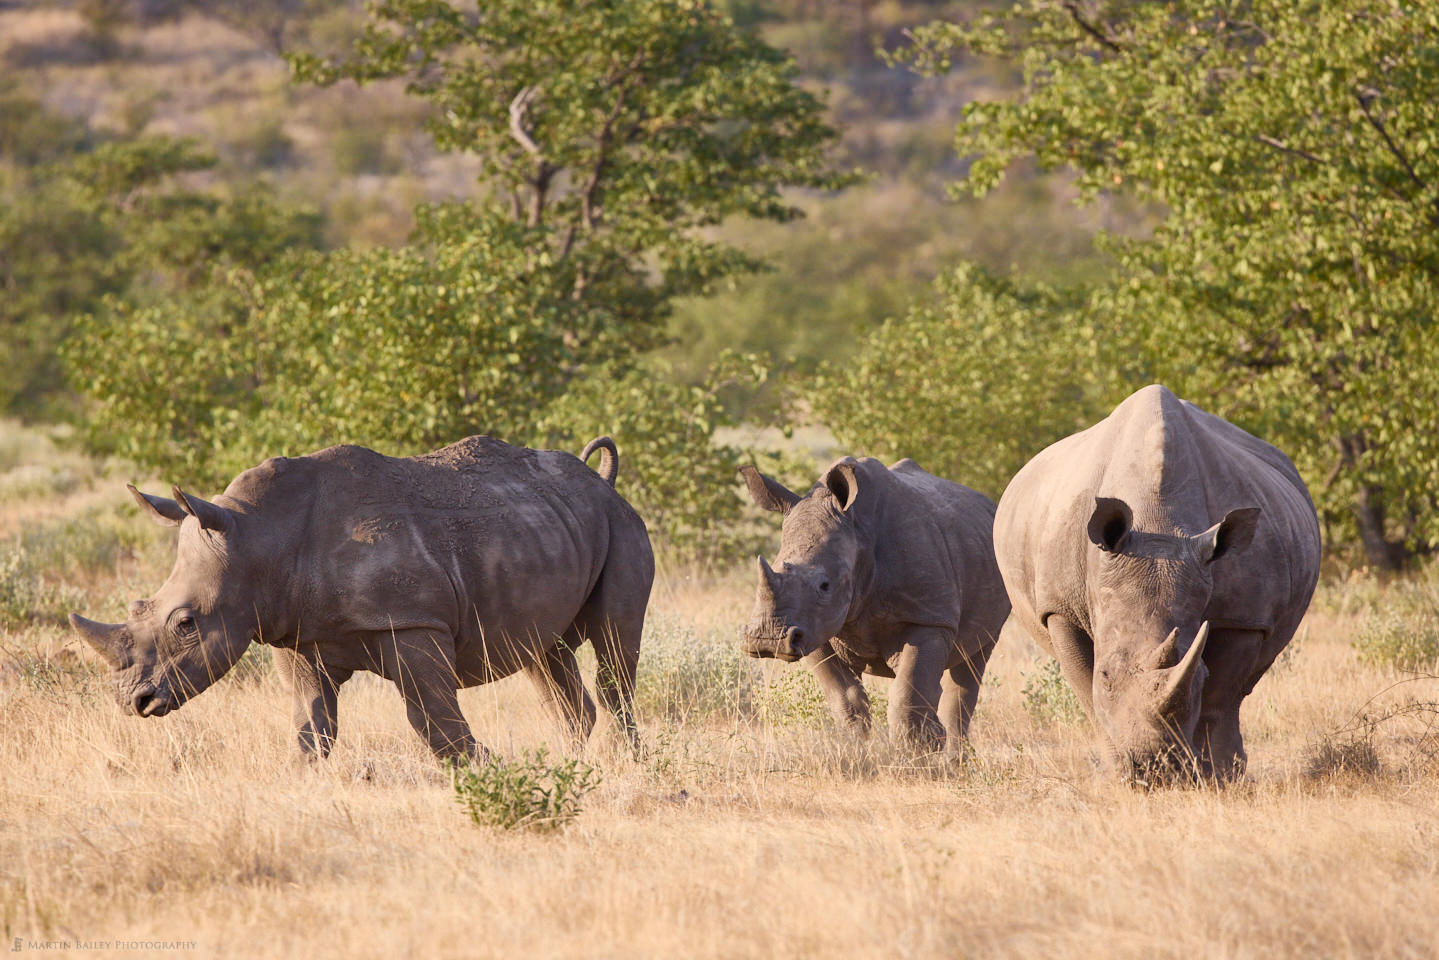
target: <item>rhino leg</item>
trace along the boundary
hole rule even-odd
[[[541,654],[525,671],[536,688],[545,707],[566,728],[578,747],[587,740],[594,725],[596,713],[594,704],[584,687],[573,649],[583,639],[571,628],[555,645]]]
[[[403,697],[411,726],[441,759],[465,757],[484,759],[488,753],[477,744],[459,706],[456,692],[458,684],[453,637],[445,631],[421,628],[382,634],[377,640],[377,673],[396,685]]]
[[[1211,632],[1204,654],[1204,663],[1208,671],[1202,694],[1200,714],[1195,739],[1202,775],[1224,781],[1243,775],[1247,762],[1239,722],[1240,705],[1272,660],[1260,663],[1264,639],[1262,630],[1216,629]]]
[[[888,721],[892,735],[898,740],[922,749],[933,749],[944,740],[945,731],[937,713],[941,694],[941,678],[945,670],[950,650],[950,640],[944,631],[931,628],[909,628],[895,665],[895,679],[891,687]]]
[[[946,753],[961,754],[968,735],[968,728],[977,703],[984,667],[984,661],[975,664],[967,659],[947,670],[942,678],[942,689],[939,707],[939,715],[946,732]]]
[[[871,713],[868,695],[857,673],[837,657],[831,644],[826,642],[805,657],[804,661],[817,679],[832,714],[841,729],[862,736],[869,734],[871,724]]]
[[[588,639],[595,651],[597,663],[596,686],[601,700],[621,728],[635,757],[639,758],[642,749],[633,703],[637,667],[645,617],[653,576],[652,560],[641,562],[617,553],[613,544],[610,557],[590,596],[575,618],[572,628],[576,636]]]
[[[1060,664],[1061,670],[1080,702],[1087,716],[1093,719],[1093,683],[1094,661],[1093,641],[1087,633],[1061,615],[1050,615],[1046,622],[1047,637],[1035,639],[1053,653]]]
[[[297,729],[297,742],[302,756],[308,759],[323,759],[329,755],[337,734],[337,699],[339,686],[351,677],[352,671],[324,668],[312,650],[302,654],[294,649],[276,647],[272,653],[277,670],[292,693],[293,716]]]

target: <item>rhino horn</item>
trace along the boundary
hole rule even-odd
[[[182,522],[186,513],[175,500],[146,494],[137,489],[135,485],[127,482],[126,487],[136,502],[153,522],[163,526],[176,526]]]
[[[1193,642],[1178,665],[1174,667],[1166,686],[1164,700],[1166,704],[1176,703],[1185,697],[1200,663],[1207,640],[1209,629],[1209,622],[1205,621],[1200,627]]]
[[[68,617],[72,628],[114,668],[119,668],[122,662],[121,645],[126,628],[124,624],[109,624],[96,622],[73,613]]]
[[[1154,657],[1153,668],[1158,669],[1167,669],[1177,666],[1181,659],[1181,655],[1178,649],[1178,628],[1174,628],[1157,649]]]
[[[228,509],[195,496],[185,494],[177,485],[171,489],[175,500],[184,513],[196,518],[204,529],[220,532],[225,532],[230,529],[232,515]]]
[[[762,555],[757,557],[759,570],[761,577],[761,589],[772,602],[776,597],[777,576]]]

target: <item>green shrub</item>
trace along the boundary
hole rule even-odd
[[[1426,611],[1392,611],[1367,619],[1352,643],[1360,662],[1370,667],[1407,672],[1428,672],[1439,668],[1439,606],[1432,606]]]
[[[1035,721],[1042,724],[1067,724],[1076,723],[1083,719],[1083,711],[1077,697],[1064,676],[1057,660],[1050,659],[1027,676],[1023,689],[1023,695],[1026,710]]]
[[[475,824],[510,829],[521,827],[543,832],[560,830],[578,815],[580,799],[601,781],[597,770],[576,758],[551,761],[542,746],[532,753],[526,752],[513,761],[492,757],[487,763],[457,763],[451,766],[452,785],[457,799]]]

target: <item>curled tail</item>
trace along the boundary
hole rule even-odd
[[[612,439],[607,436],[600,436],[589,442],[583,449],[580,455],[581,460],[587,462],[590,456],[598,449],[601,453],[600,463],[596,471],[601,478],[614,487],[618,469],[618,456],[616,447]]]

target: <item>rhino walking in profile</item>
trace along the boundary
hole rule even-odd
[[[132,604],[126,623],[103,625],[72,614],[72,625],[110,664],[118,698],[132,712],[146,718],[172,712],[223,675],[255,640],[273,647],[277,666],[292,688],[299,746],[306,755],[326,756],[337,734],[337,690],[355,671],[374,671],[399,687],[411,724],[438,756],[482,755],[457,703],[456,690],[525,671],[548,707],[581,741],[588,736],[596,714],[577,667],[575,649],[587,639],[596,649],[599,694],[633,745],[639,743],[631,700],[654,564],[645,524],[613,488],[619,462],[612,441],[599,437],[583,453],[601,452],[598,474],[570,453],[524,449],[486,437],[471,437],[424,456],[394,459],[359,446],[337,446],[300,458],[273,458],[239,475],[213,503],[174,489],[172,500],[129,489],[142,508],[159,524],[179,526],[177,560],[171,575],[152,598]]]
[[[894,678],[889,701],[889,727],[897,737],[925,747],[944,742],[951,753],[961,749],[977,699],[984,668],[1010,609],[991,546],[995,504],[978,492],[927,473],[908,458],[887,468],[876,459],[847,457],[837,461],[803,498],[751,466],[741,470],[751,496],[760,507],[784,514],[780,550],[773,568],[760,556],[757,598],[752,619],[744,630],[743,651],[752,656],[805,662],[816,676],[840,727],[867,733],[871,717],[861,673]]]
[[[1291,461],[1281,451],[1153,384],[1131,395],[1100,423],[1047,447],[1018,472],[1001,498],[995,524],[996,553],[1017,620],[1042,648],[1054,655],[1124,775],[1144,783],[1179,772],[1226,780],[1242,773],[1247,762],[1239,723],[1241,703],[1295,633],[1316,586],[1321,550],[1318,520],[1308,492]]]

